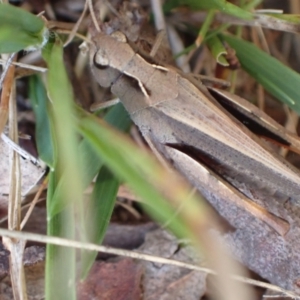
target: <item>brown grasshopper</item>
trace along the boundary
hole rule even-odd
[[[283,201],[299,201],[300,189],[300,178],[298,170],[289,164],[281,157],[272,151],[264,143],[233,117],[222,107],[216,101],[202,85],[200,90],[198,83],[192,82],[171,67],[156,65],[146,60],[132,49],[127,42],[125,35],[118,31],[108,35],[101,33],[94,37],[96,47],[92,53],[93,60],[92,66],[96,79],[101,86],[110,88],[113,94],[119,97],[135,123],[139,128],[143,135],[162,155],[175,162],[173,155],[179,155],[188,156],[203,164],[208,172],[216,173],[208,169],[212,164],[217,171],[219,182],[243,199],[250,205],[247,197],[236,191],[227,183],[230,179],[239,176],[241,181],[246,181],[252,184],[255,189],[262,186]],[[281,234],[285,233],[288,227],[281,221],[268,214],[265,220]],[[253,214],[260,212],[262,217],[268,213],[255,207]],[[291,139],[299,145],[299,141],[291,135]],[[266,116],[270,127],[275,126]],[[188,170],[183,173],[189,178]]]
[[[299,213],[300,177],[299,171],[274,152],[262,141],[220,105],[212,95],[227,103],[226,99],[231,97],[226,93],[216,90],[209,91],[199,83],[188,78],[172,67],[156,64],[148,57],[142,56],[133,49],[122,32],[116,31],[108,35],[101,33],[94,34],[93,39],[94,45],[91,51],[91,65],[95,78],[102,87],[109,87],[114,95],[118,96],[147,141],[197,188],[201,191],[208,200],[237,230],[227,236],[229,245],[233,245],[236,256],[259,274],[274,283],[290,289],[296,289],[295,283],[300,274],[299,262],[287,268],[292,256],[300,258],[300,249],[295,250],[300,236],[298,219],[293,218]],[[261,112],[256,121],[280,140],[299,149],[299,139],[287,131]],[[241,248],[257,253],[262,243],[269,247],[271,259],[263,262],[253,259],[245,260],[245,254],[240,253],[236,247],[236,243],[244,243]],[[238,100],[230,101],[236,112],[241,108],[250,115],[258,110],[249,104],[242,105]],[[276,244],[271,250],[269,243]]]
[[[284,288],[294,290],[300,294],[300,245],[299,172],[273,151],[256,134],[263,135],[289,147],[299,153],[300,145],[299,138],[288,132],[265,114],[243,99],[220,90],[205,87],[200,82],[169,65],[170,56],[162,46],[154,58],[147,53],[153,53],[153,35],[144,29],[139,29],[144,24],[139,10],[125,8],[115,20],[100,25],[102,32],[96,32],[91,28],[93,43],[90,53],[90,62],[95,78],[101,86],[109,88],[122,102],[149,144],[157,153],[178,170],[199,190],[218,212],[231,226],[229,231],[221,235],[217,234],[230,249],[235,258],[264,278]],[[129,14],[132,21],[128,21]]]

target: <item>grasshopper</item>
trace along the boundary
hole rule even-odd
[[[153,150],[176,169],[185,176],[188,181],[201,192],[208,201],[229,224],[235,229],[222,236],[236,258],[269,281],[285,288],[300,291],[298,284],[300,277],[300,235],[299,200],[300,180],[299,171],[280,156],[272,151],[268,145],[255,134],[256,130],[299,153],[300,141],[298,137],[290,133],[257,108],[245,100],[221,90],[206,87],[192,77],[183,74],[172,66],[164,63],[170,56],[160,53],[158,59],[148,55],[151,49],[151,40],[148,35],[141,35],[139,40],[146,41],[146,48],[128,34],[128,29],[137,28],[128,24],[126,19],[125,25],[101,24],[101,33],[91,30],[93,43],[90,52],[90,64],[95,78],[102,87],[106,87],[121,100],[133,120]],[[251,125],[251,131],[243,124]]]
[[[260,110],[243,99],[221,90],[206,87],[192,77],[182,73],[169,64],[169,56],[161,47],[154,60],[149,54],[154,40],[146,30],[137,30],[136,24],[142,24],[139,11],[124,8],[124,13],[119,14],[117,19],[109,23],[101,23],[101,33],[91,29],[93,42],[90,53],[90,64],[95,78],[102,87],[106,87],[121,100],[135,123],[151,147],[163,160],[183,174],[190,183],[199,190],[208,201],[231,226],[229,231],[221,235],[217,234],[230,249],[235,258],[254,271],[271,282],[287,289],[296,290],[300,295],[300,248],[299,171],[277,154],[262,140],[256,134],[263,135],[289,147],[293,151],[299,153],[300,143],[298,136],[291,134]],[[128,22],[128,11],[132,12],[133,23]],[[140,38],[133,37],[137,33]]]
[[[202,186],[193,179],[188,169],[188,161],[178,164],[178,154],[184,162],[188,157],[197,161],[210,174],[218,178],[219,182],[226,189],[244,200],[242,205],[251,206],[253,214],[258,215],[278,232],[284,235],[288,229],[288,225],[283,221],[251,203],[249,199],[239,191],[229,184],[231,178],[240,177],[240,181],[250,182],[254,189],[265,187],[271,195],[285,201],[299,202],[300,188],[300,177],[299,171],[274,152],[256,136],[227,112],[210,94],[204,87],[188,79],[172,67],[154,64],[143,57],[132,48],[127,41],[126,36],[117,30],[110,35],[99,33],[94,37],[95,47],[92,51],[92,68],[96,79],[102,87],[109,87],[112,93],[119,97],[134,122],[138,127],[147,141],[160,153],[171,162],[197,187]],[[299,146],[299,140],[290,134],[290,140]],[[217,172],[210,169],[209,165],[221,166]],[[268,120],[269,127],[276,126]]]

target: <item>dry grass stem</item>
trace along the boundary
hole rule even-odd
[[[112,247],[100,246],[96,244],[79,242],[62,238],[43,235],[26,232],[13,231],[0,228],[0,236],[26,240],[68,247],[72,247],[78,249],[82,249],[101,252],[106,253],[138,259],[148,261],[156,263],[167,264],[207,273],[207,274],[216,275],[215,271],[211,269],[198,266],[170,259],[159,257],[153,255],[145,254],[139,252],[120,249],[114,248]],[[233,280],[251,285],[268,289],[281,293],[294,299],[300,299],[300,297],[291,291],[286,290],[274,285],[259,281],[239,276],[233,275],[228,274]]]
[[[48,177],[47,177],[40,186],[34,198],[30,204],[30,205],[22,222],[20,226],[22,230],[23,229],[27,222],[30,217],[31,214],[35,206],[38,202],[39,198],[44,190],[47,188],[48,181]]]

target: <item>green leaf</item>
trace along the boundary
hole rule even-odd
[[[259,82],[267,91],[294,110],[300,115],[300,90],[297,88],[300,84],[300,75],[296,72],[283,64],[279,61],[258,48],[252,43],[227,35],[223,35],[222,38],[234,49],[243,69]]]
[[[38,17],[24,10],[8,4],[2,4],[4,3],[0,4],[0,26],[6,25],[15,27],[21,29],[26,32],[33,34],[35,34],[41,32],[45,25],[41,18]]]
[[[33,50],[41,48],[45,45],[49,37],[49,32],[44,23],[40,18],[22,9],[13,6],[8,4],[0,4],[0,53],[8,53],[15,52],[19,51],[23,49],[29,50]]]
[[[86,222],[86,226],[88,241],[92,243],[101,244],[104,238],[114,207],[118,189],[119,185],[119,180],[106,168],[108,167],[103,166],[98,174],[91,198],[88,204],[87,214],[85,218]],[[82,278],[86,277],[97,255],[97,252],[83,251],[81,256],[82,260]]]
[[[40,44],[41,43],[41,39],[37,36],[30,36],[25,32],[18,29],[6,26],[1,26],[0,29],[0,53],[11,53],[19,51],[28,47],[28,46]]]
[[[39,156],[50,168],[54,169],[54,159],[53,146],[52,142],[50,124],[49,117],[47,112],[48,98],[42,81],[39,76],[34,75],[30,77],[29,82],[29,90],[30,88],[29,97],[35,114],[36,124],[36,135],[37,147]]]

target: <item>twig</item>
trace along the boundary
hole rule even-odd
[[[15,66],[9,63],[12,60],[16,58],[15,54],[13,54],[8,60],[8,66],[7,71],[4,71],[3,87],[2,89],[0,107],[0,134],[2,133],[6,124],[8,118],[9,100],[11,92],[12,85],[14,80],[14,76]],[[0,86],[1,88],[1,83]]]
[[[67,41],[65,42],[64,47],[66,47],[73,39],[76,34],[81,23],[85,15],[88,8],[88,3],[86,0],[83,11],[80,16],[80,17],[74,26],[69,36],[68,37]]]
[[[28,64],[17,62],[13,62],[15,61],[11,62],[11,64],[16,66],[24,68],[33,70],[41,72],[46,72],[47,70],[47,68],[40,67]],[[6,62],[5,60],[1,59],[0,60],[0,64],[4,65]]]
[[[41,194],[47,186],[48,182],[48,178],[47,176],[41,185],[40,185],[39,189],[36,194],[27,211],[26,214],[21,223],[21,229],[23,229],[27,222],[34,208],[38,201]]]
[[[0,228],[0,236],[32,241],[52,244],[56,245],[101,252],[106,253],[133,258],[152,262],[165,264],[172,265],[202,272],[213,275],[217,275],[215,271],[211,269],[198,266],[174,260],[141,253],[142,252],[132,251],[97,245],[98,244],[87,243],[70,240],[57,237],[43,235],[26,232],[12,231]],[[300,299],[300,296],[296,295],[293,291],[286,290],[274,285],[240,276],[232,275],[228,275],[233,279],[237,281],[246,283],[250,285],[266,288],[277,292],[282,293],[294,299]]]

